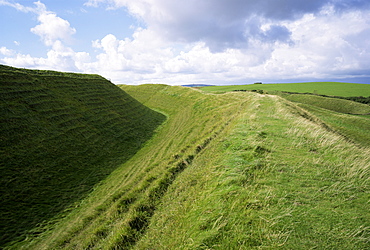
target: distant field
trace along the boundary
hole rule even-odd
[[[306,83],[297,83],[275,84],[258,84],[242,85],[220,86],[212,86],[202,87],[201,90],[208,92],[226,92],[238,90],[254,90],[277,91],[282,91],[304,93],[311,93],[323,95],[340,96],[346,97],[357,96],[370,96],[370,84],[341,83],[337,82],[308,82]]]

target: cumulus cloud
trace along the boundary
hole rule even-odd
[[[36,14],[39,24],[30,30],[35,34],[38,35],[47,46],[52,46],[55,41],[61,40],[65,42],[71,40],[71,36],[76,33],[75,29],[71,27],[69,22],[59,17],[55,13],[48,11],[45,5],[39,1],[34,2],[35,7],[30,7],[24,6],[18,3],[11,3],[4,0],[0,0],[0,5],[10,6],[22,12],[28,13],[30,12]]]
[[[71,37],[77,31],[71,27],[69,22],[59,17],[54,13],[46,11],[39,14],[38,19],[40,24],[31,29],[31,32],[41,37],[46,46],[52,46],[57,40],[70,41]]]
[[[224,83],[247,82],[257,79],[318,79],[347,77],[352,74],[357,75],[370,75],[368,70],[370,41],[370,14],[365,1],[358,1],[356,6],[344,10],[343,6],[346,1],[315,1],[299,4],[295,1],[283,1],[291,5],[285,13],[280,1],[268,1],[268,6],[260,1],[226,1],[219,1],[210,8],[211,1],[196,2],[192,1],[181,2],[176,5],[171,1],[154,0],[122,1],[104,1],[97,0],[89,2],[95,6],[102,2],[109,3],[109,8],[125,6],[135,15],[147,22],[147,27],[136,32],[132,40],[118,41],[114,38],[114,42],[109,46],[100,45],[104,52],[98,56],[98,60],[102,66],[112,62],[126,72],[132,72],[140,68],[140,79],[136,78],[137,82],[152,81],[174,83],[190,81],[214,83],[220,80]],[[140,48],[151,45],[153,41],[158,41],[150,49],[140,52]],[[145,61],[134,54],[146,53]],[[129,78],[123,77],[119,79],[129,82]],[[147,39],[143,39],[142,34],[146,34]],[[159,53],[167,47],[167,52]],[[116,48],[110,51],[106,47]],[[150,50],[156,48],[156,53]],[[130,76],[125,73],[121,75]]]
[[[65,46],[64,42],[68,42],[72,39],[72,35],[76,33],[75,29],[71,27],[69,22],[57,16],[57,14],[47,10],[46,6],[42,3],[40,1],[34,2],[34,7],[30,7],[24,6],[18,3],[11,3],[7,1],[0,0],[0,5],[4,5],[12,7],[22,12],[36,14],[39,24],[29,30],[39,36],[44,44],[50,48],[47,53],[47,58],[41,58],[33,57],[29,54],[24,54],[16,53],[2,46],[0,53],[7,57],[0,60],[3,62],[15,66],[28,67],[33,68],[33,67],[49,69],[66,70],[76,71],[79,68],[75,65],[81,65],[81,61],[83,62],[87,60],[88,54],[84,52],[75,53],[70,47]]]
[[[349,6],[352,8],[358,8],[370,5],[367,0],[355,0],[356,4],[348,4],[354,2],[347,0],[312,0],[308,1],[304,0],[300,1],[294,0],[267,0],[263,1],[253,0],[206,0],[200,1],[194,0],[180,1],[158,0],[138,0],[134,1],[126,0],[90,0],[85,4],[92,6],[105,5],[111,8],[117,8],[124,7],[128,9],[132,15],[142,20],[152,30],[172,41],[185,43],[203,41],[213,52],[218,52],[228,48],[244,48],[248,46],[251,39],[256,37],[261,39],[265,42],[273,42],[277,41],[290,43],[289,35],[290,34],[286,27],[282,24],[271,26],[269,32],[263,32],[262,27],[265,22],[277,22],[300,19],[304,15],[308,13],[317,13],[324,7],[329,5],[342,10]]]
[[[370,76],[368,68],[370,61],[370,3],[366,0],[314,0],[310,1],[284,0],[204,0],[200,1],[148,0],[90,0],[84,5],[94,7],[104,6],[109,9],[124,8],[141,23],[141,27],[135,29],[132,36],[120,39],[120,34],[108,34],[91,42],[91,46],[95,49],[97,55],[91,55],[85,52],[77,52],[65,45],[77,31],[68,22],[49,10],[40,2],[35,2],[35,7],[31,8],[16,4],[6,4],[21,11],[36,13],[39,24],[31,29],[49,49],[45,58],[35,58],[30,55],[19,54],[4,47],[0,47],[0,52],[4,57],[0,61],[13,65],[76,71],[101,74],[116,83],[140,83],[157,82],[171,84],[196,83],[247,83],[257,81],[273,81],[279,79],[339,79],[350,76]],[[0,4],[8,1],[0,0]]]

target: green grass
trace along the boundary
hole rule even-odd
[[[137,86],[119,86],[128,94],[144,105],[166,116],[166,121],[161,124],[149,140],[128,160],[114,169],[108,177],[98,183],[85,198],[79,200],[60,218],[55,218],[42,227],[43,232],[35,235],[29,232],[26,240],[8,244],[8,249],[239,249],[367,249],[370,243],[369,186],[370,148],[357,137],[342,136],[344,129],[332,125],[336,122],[345,122],[342,116],[353,117],[353,126],[365,131],[368,117],[341,113],[349,110],[336,107],[338,103],[327,105],[326,99],[313,101],[303,97],[293,102],[279,96],[267,95],[245,92],[234,92],[217,95],[189,88],[149,84]],[[349,112],[359,110],[355,104]],[[40,226],[33,229],[36,233]]]
[[[352,101],[334,98],[323,97],[311,95],[287,94],[282,94],[282,96],[288,100],[298,103],[298,105],[311,113],[321,120],[334,131],[342,135],[349,140],[360,145],[370,146],[370,105],[363,104]],[[301,115],[305,115],[302,112]]]
[[[147,233],[134,249],[327,249],[366,249],[369,243],[369,169],[369,149],[364,150],[352,145],[323,127],[296,114],[295,108],[279,98],[244,95],[246,99],[255,100],[246,107],[243,113],[227,131],[210,145],[173,184],[167,194],[163,197],[161,205],[154,215]]]
[[[313,95],[291,94],[281,94],[281,96],[291,101],[309,105],[333,111],[339,113],[347,114],[364,115],[370,114],[370,105],[363,104],[348,100]]]
[[[306,83],[297,83],[275,84],[258,84],[242,85],[220,86],[210,86],[200,88],[204,91],[211,92],[226,92],[238,90],[262,90],[270,92],[273,91],[281,91],[303,93],[309,93],[322,95],[339,96],[345,97],[362,96],[370,96],[370,84],[357,84],[351,83],[329,82],[308,82]]]
[[[152,111],[100,76],[17,69],[12,67],[0,66],[0,139],[1,199],[2,203],[0,213],[0,245],[24,238],[26,234],[37,235],[42,229],[33,230],[34,227],[50,223],[48,221],[81,199],[98,183],[111,173],[117,166],[131,157],[151,135],[153,131],[165,118],[162,114]]]
[[[161,199],[173,182],[192,162],[231,122],[241,111],[245,102],[242,97],[234,94],[223,96],[206,95],[188,88],[166,86],[162,85],[143,85],[139,87],[129,86],[123,86],[124,90],[145,104],[166,114],[168,118],[152,139],[131,159],[113,172],[87,199],[82,202],[80,207],[59,223],[53,231],[44,235],[40,243],[37,239],[26,247],[38,249],[49,248],[81,249],[90,247],[106,249],[132,247],[145,234],[151,217],[161,202]]]

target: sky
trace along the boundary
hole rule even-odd
[[[246,84],[257,82],[269,83],[315,81],[336,81],[360,83],[370,83],[370,0],[185,0],[14,0],[0,0],[0,64],[32,69],[45,69],[72,72],[100,74],[116,84],[129,84],[160,83],[172,85],[191,84],[211,84],[215,85]]]

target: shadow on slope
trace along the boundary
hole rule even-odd
[[[44,224],[82,198],[98,183],[108,175],[118,166],[129,159],[140,149],[142,144],[151,137],[156,127],[165,120],[165,116],[146,107],[113,84],[98,75],[88,75],[46,71],[18,69],[0,65],[0,185],[1,189],[0,198],[2,202],[0,210],[0,247],[12,241],[18,241],[30,234],[39,234]]]

